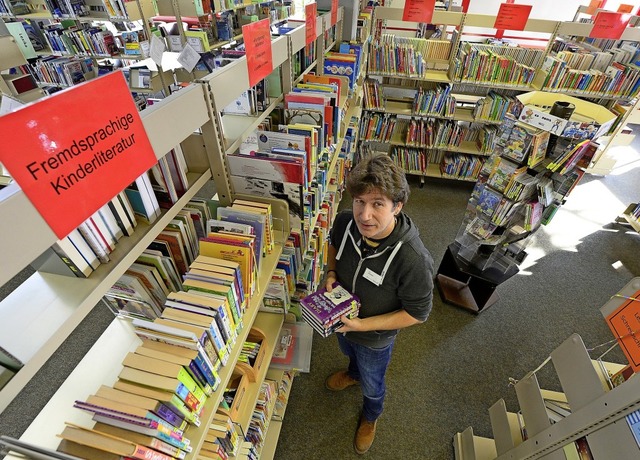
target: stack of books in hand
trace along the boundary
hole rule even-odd
[[[302,309],[302,317],[309,325],[323,337],[327,337],[343,325],[341,317],[345,315],[349,318],[353,318],[357,317],[360,307],[360,302],[358,298],[336,282],[332,287],[332,291],[328,292],[325,287],[302,299],[300,302]]]

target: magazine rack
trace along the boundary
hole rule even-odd
[[[499,297],[495,290],[497,286],[516,274],[519,270],[516,264],[503,258],[502,270],[494,263],[484,269],[480,269],[474,264],[458,256],[461,247],[455,243],[448,246],[442,261],[437,271],[436,282],[441,298],[447,303],[461,307],[478,314],[495,303]]]

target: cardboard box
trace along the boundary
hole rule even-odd
[[[561,94],[541,91],[533,91],[516,96],[519,101],[525,105],[518,120],[538,128],[559,136],[584,140],[598,137],[607,133],[612,124],[616,120],[616,115],[604,107],[573,97]],[[571,103],[576,107],[570,120],[563,120],[548,113],[556,101],[562,101]]]

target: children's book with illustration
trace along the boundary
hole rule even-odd
[[[348,291],[337,282],[335,282],[330,293],[324,287],[300,300],[303,319],[317,332],[323,337],[327,337],[343,325],[340,318],[346,314],[348,318],[353,318],[357,316],[360,308],[360,301],[358,297]]]

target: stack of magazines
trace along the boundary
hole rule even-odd
[[[332,291],[330,292],[323,288],[311,294],[300,301],[303,319],[316,331],[323,337],[327,337],[343,325],[340,318],[345,315],[349,318],[353,318],[357,316],[360,308],[360,302],[358,298],[336,282],[332,287]]]

